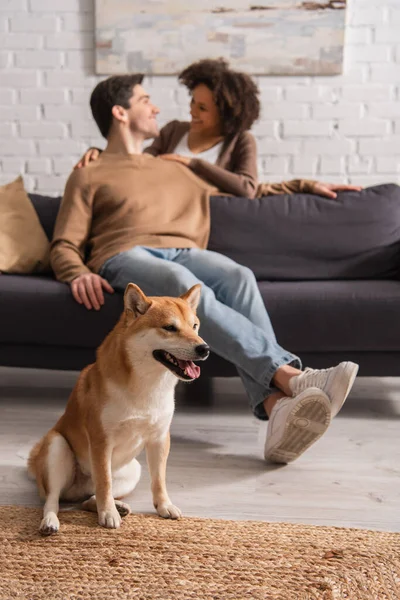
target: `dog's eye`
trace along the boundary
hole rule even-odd
[[[167,326],[163,326],[163,329],[170,332],[177,332],[178,330],[176,326],[172,325],[165,325]]]
[[[193,326],[193,329],[196,330],[198,329],[198,325],[196,322]]]

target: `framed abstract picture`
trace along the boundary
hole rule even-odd
[[[137,72],[156,75],[175,74],[190,63],[201,58],[226,58],[232,67],[256,75],[334,75],[342,72],[346,0],[321,0],[317,2],[289,0],[270,0],[266,2],[246,0],[203,0],[196,2],[170,0],[96,0],[96,70],[98,74]]]

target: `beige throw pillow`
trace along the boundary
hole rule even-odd
[[[23,180],[21,176],[14,181],[0,188],[0,272],[13,273],[26,273],[41,272],[49,270],[49,242],[40,222],[36,212],[24,188]]]

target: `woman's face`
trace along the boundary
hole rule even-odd
[[[191,130],[197,133],[203,133],[211,136],[220,135],[220,116],[211,91],[205,84],[198,84],[192,91],[192,98],[190,103],[191,121]]]

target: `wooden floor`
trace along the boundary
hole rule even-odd
[[[177,408],[172,429],[172,445],[168,468],[169,491],[173,502],[183,510],[184,515],[222,518],[296,522],[400,531],[400,379],[359,379],[348,401],[323,438],[301,458],[290,466],[278,467],[267,465],[261,458],[266,425],[258,423],[250,414],[240,380],[217,380],[214,385],[215,399],[211,406],[196,406],[178,393]],[[25,465],[30,446],[54,423],[62,411],[77,374],[71,373],[0,368],[0,504],[40,505],[34,483],[27,479]],[[151,512],[152,508],[147,471],[144,467],[142,479],[129,501],[134,512]],[[140,462],[145,466],[144,455]]]

